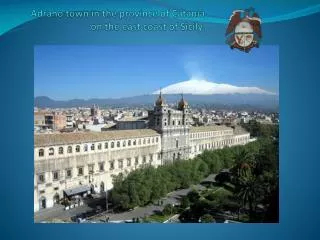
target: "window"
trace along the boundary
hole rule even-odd
[[[146,156],[143,156],[143,160],[142,163],[145,164],[146,164]]]
[[[176,148],[180,147],[179,146],[179,142],[177,138],[176,140]]]
[[[181,125],[181,121],[178,121],[178,125]]]
[[[91,146],[91,150],[94,151],[95,149],[95,145],[93,143]]]
[[[158,160],[161,160],[161,153],[159,153],[157,154]]]
[[[139,158],[137,157],[135,157],[135,165],[136,167],[139,163]]]
[[[67,153],[72,153],[72,146],[68,146],[67,151]]]
[[[111,148],[114,148],[114,142],[111,142]]]
[[[54,172],[53,173],[53,180],[55,181],[59,179],[59,173],[60,172],[56,171]]]
[[[67,169],[66,172],[66,178],[71,178],[72,176],[72,170],[71,169]]]
[[[49,156],[53,156],[54,154],[54,148],[49,148]]]
[[[109,170],[113,170],[114,168],[114,161],[110,161],[109,163],[110,167]]]
[[[138,142],[139,145],[141,145],[141,139],[139,139]]]
[[[83,174],[83,167],[79,167],[78,170],[78,176],[82,176]]]
[[[175,160],[175,153],[173,153],[173,160]]]
[[[58,152],[59,154],[63,154],[63,147],[59,147]]]
[[[124,139],[123,143],[123,147],[126,147],[126,141]]]
[[[40,174],[39,173],[38,178],[39,183],[44,183],[45,181],[45,175],[44,174]]]
[[[88,170],[89,174],[93,174],[94,172],[94,164],[90,164],[89,166],[88,164]]]
[[[104,148],[107,149],[108,149],[108,142],[105,142]]]
[[[150,144],[150,138],[148,138],[148,144]]]
[[[44,149],[40,149],[38,153],[39,157],[43,157],[44,155]]]
[[[158,137],[156,137],[156,143],[158,143]]]
[[[135,147],[136,143],[136,140],[133,140],[133,144]]]
[[[146,144],[146,139],[143,139],[143,144]]]
[[[88,145],[86,143],[84,146],[84,151],[87,152],[88,150]]]
[[[151,153],[149,157],[149,162],[152,163],[153,161],[153,155]]]
[[[121,169],[123,168],[123,160],[121,159],[119,160],[118,161],[118,168]]]
[[[99,164],[99,171],[102,172],[104,171],[104,163],[102,162],[100,163]]]
[[[120,141],[117,142],[117,146],[119,149],[120,145]]]
[[[78,144],[76,147],[76,152],[80,152],[80,146]]]
[[[152,138],[152,142],[153,144],[155,140],[153,139],[155,138]]]
[[[172,124],[173,125],[175,125],[175,121],[173,119]]]
[[[131,140],[128,140],[128,146],[131,146]]]
[[[131,165],[131,158],[128,158],[127,161],[127,167],[130,167]]]
[[[102,144],[100,142],[98,145],[98,150],[101,150],[102,148]]]

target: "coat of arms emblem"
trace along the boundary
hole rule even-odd
[[[237,10],[233,11],[233,13],[230,18],[230,22],[229,23],[225,34],[227,39],[226,42],[232,48],[230,49],[236,48],[240,50],[245,52],[249,52],[253,47],[259,47],[259,44],[262,37],[261,26],[261,20],[258,14],[254,11],[253,7],[245,10]]]

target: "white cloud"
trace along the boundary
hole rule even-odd
[[[190,80],[176,83],[168,86],[162,89],[162,94],[182,94],[180,93],[189,94],[199,95],[222,94],[265,94],[274,95],[275,93],[270,92],[257,87],[241,87],[235,86],[228,84],[224,84],[216,83],[205,80],[192,79]],[[155,94],[159,94],[159,90],[152,93]]]

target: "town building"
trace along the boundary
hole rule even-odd
[[[148,112],[149,122],[149,128],[124,130],[113,130],[98,132],[85,132],[42,134],[36,134],[34,139],[34,211],[39,211],[39,209],[51,207],[61,199],[94,192],[101,193],[112,188],[113,176],[121,173],[126,174],[142,166],[151,165],[155,167],[174,161],[193,158],[207,149],[218,149],[227,146],[242,145],[250,142],[250,134],[242,129],[216,125],[195,127],[190,125],[192,117],[188,104],[182,97],[176,109],[169,108],[160,92],[153,110]]]

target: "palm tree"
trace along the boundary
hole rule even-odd
[[[257,178],[249,172],[247,173],[249,174],[243,175],[239,178],[239,184],[237,190],[237,197],[241,202],[244,209],[248,204],[249,206],[249,212],[251,217],[253,216],[255,209],[256,200],[258,195],[259,189],[259,185],[257,181]]]
[[[253,160],[252,155],[249,154],[248,151],[242,148],[237,150],[233,158],[234,160],[234,164],[233,171],[237,181],[238,181],[241,176],[242,175],[246,174],[246,171],[251,168]]]

